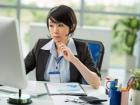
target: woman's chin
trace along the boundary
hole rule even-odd
[[[55,39],[54,40],[55,43],[61,42],[61,40]]]

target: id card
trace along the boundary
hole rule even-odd
[[[60,83],[61,82],[60,79],[60,72],[58,71],[54,71],[56,72],[49,72],[50,82]]]

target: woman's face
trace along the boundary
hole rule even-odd
[[[63,23],[59,22],[55,22],[57,23],[51,21],[49,18],[49,31],[51,35],[51,39],[52,37],[53,39],[57,44],[57,42],[61,42],[66,44],[68,39],[69,29],[69,27]]]

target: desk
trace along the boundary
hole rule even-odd
[[[61,95],[56,95],[50,96],[46,94],[47,95],[43,95],[38,97],[33,97],[32,100],[33,101],[32,104],[29,105],[81,105],[81,104],[70,102],[65,102],[65,99],[69,97],[77,98],[79,96],[75,96]],[[35,95],[36,92],[38,94],[39,92],[43,93],[41,92],[47,93],[47,90],[45,88],[44,82],[36,81],[29,81],[27,88],[24,90],[22,91],[24,92],[32,95],[33,94]],[[103,86],[99,86],[101,87],[98,89],[93,89],[91,86],[87,85],[82,85],[82,86],[89,97],[90,96],[94,96],[100,98],[106,98],[107,100],[107,95],[105,95],[105,90]],[[0,92],[0,105],[11,105],[7,103],[7,98],[8,100],[7,96],[8,96],[12,93],[5,93],[1,91]],[[100,105],[109,105],[108,102],[105,102]],[[5,96],[2,96],[2,94],[5,94]],[[4,86],[0,87],[1,88]],[[13,91],[15,91],[14,89]]]

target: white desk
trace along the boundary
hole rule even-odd
[[[29,105],[81,105],[81,104],[70,102],[65,102],[66,98],[76,98],[79,96],[75,96],[61,95],[56,95],[50,96],[46,94],[46,95],[41,96],[37,97],[33,97],[32,100],[33,101],[32,104]],[[28,85],[27,89],[26,89],[23,91],[27,93],[35,96],[35,94],[42,93],[47,93],[44,83],[45,82],[31,81],[30,81]],[[101,86],[99,89],[93,89],[91,86],[87,85],[82,85],[82,86],[86,92],[88,96],[94,96],[100,98],[106,99],[108,98],[106,94],[105,96],[105,91],[104,87]],[[11,105],[7,103],[8,96],[12,94],[10,93],[5,93],[1,91],[0,92],[0,105]],[[105,103],[99,104],[102,105],[109,105],[108,102],[103,102]],[[15,89],[12,90],[15,91]],[[1,86],[0,89],[2,88]]]

